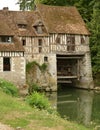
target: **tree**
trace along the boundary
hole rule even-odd
[[[80,0],[74,3],[76,4],[74,4],[78,9],[85,22],[87,22],[91,21],[91,15],[93,11],[93,4],[91,0]]]
[[[79,0],[18,0],[18,1],[17,5],[18,3],[20,7],[20,10],[33,10],[35,6],[35,4],[39,3],[49,5],[62,6],[70,5],[74,5],[75,2]]]
[[[19,4],[20,10],[33,10],[35,5],[35,0],[20,0],[16,3]]]
[[[68,4],[67,0],[40,0],[40,4],[41,3],[48,5],[53,5],[57,6],[58,5],[59,6],[63,6]]]
[[[91,45],[90,43],[91,50],[92,60],[93,70],[94,74],[100,73],[100,1],[96,0],[94,0],[93,12],[92,19],[89,25],[90,26],[90,30],[92,35],[91,36],[90,41]]]

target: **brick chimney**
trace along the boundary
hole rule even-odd
[[[10,9],[7,7],[3,7],[3,10],[8,11]]]

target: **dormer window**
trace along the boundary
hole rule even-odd
[[[13,39],[13,37],[11,36],[0,36],[0,42],[8,43],[12,43]]]
[[[43,32],[42,27],[38,25],[38,26],[35,27],[36,31],[38,34],[42,34]]]
[[[43,23],[40,21],[38,22],[33,26],[36,32],[36,33],[41,34],[42,34],[46,31],[45,30]]]
[[[27,25],[25,24],[18,24],[18,28],[22,29],[26,29],[27,27]]]

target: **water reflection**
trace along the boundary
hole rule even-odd
[[[66,116],[68,120],[77,121],[79,123],[81,123],[87,126],[89,126],[89,125],[94,123],[95,121],[95,126],[100,124],[100,93],[95,93],[94,91],[90,91],[77,89],[66,89],[66,90],[58,92],[59,93],[54,92],[56,93],[47,93],[47,97],[48,96],[51,103],[54,108],[57,108],[57,110],[63,118],[64,117]]]
[[[79,96],[77,104],[77,115],[78,121],[86,125],[89,125],[91,121],[92,112],[92,108],[93,102],[94,92],[92,91],[86,91],[82,90],[84,91],[78,91],[78,96]]]
[[[65,93],[60,93],[60,98],[61,96],[61,95],[66,94],[64,95],[68,94],[66,95],[70,94],[69,98],[67,97],[68,98],[63,98],[63,99],[59,98],[59,95],[58,98],[58,102],[57,107],[58,111],[62,116],[66,115],[71,120],[77,121],[78,123],[82,123],[86,125],[89,125],[91,121],[92,112],[92,108],[93,102],[94,93],[93,91],[79,90],[72,89],[67,91],[65,92],[67,93],[63,92]],[[64,103],[61,103],[60,105],[61,100],[63,102],[63,100],[67,101]]]
[[[52,107],[56,109],[57,109],[57,92],[47,92],[46,95],[48,98],[50,102]]]

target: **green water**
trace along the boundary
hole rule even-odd
[[[66,117],[68,120],[75,121],[79,123],[84,124],[86,126],[95,126],[100,125],[100,92],[92,91],[83,90],[77,89],[67,89],[63,91],[59,91],[57,94],[57,110],[60,114],[62,117]]]

